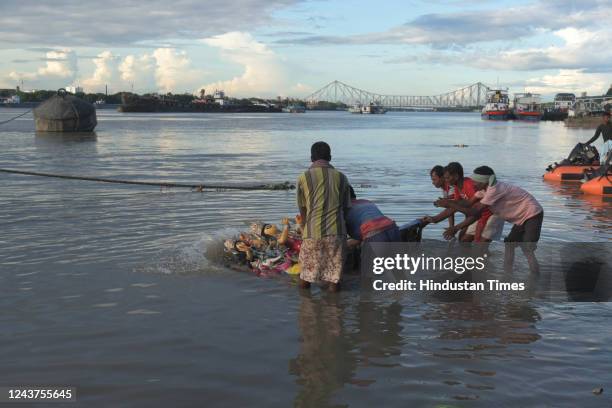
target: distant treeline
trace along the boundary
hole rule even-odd
[[[293,98],[278,98],[274,99],[258,98],[227,98],[233,103],[237,105],[244,106],[256,104],[266,104],[284,107],[291,105],[301,105],[313,110],[341,110],[349,108],[343,103],[320,101],[315,104],[309,104],[304,100]],[[41,102],[46,100],[57,93],[57,90],[38,90],[30,92],[24,92],[13,89],[0,89],[0,97],[9,97],[15,95],[19,95],[22,103]],[[108,104],[121,104],[121,92],[107,95],[103,93],[78,93],[75,95],[91,103],[101,100]],[[168,93],[161,96],[175,100],[180,105],[189,105],[197,96],[190,94],[176,94]],[[147,93],[141,96],[150,96],[155,95]]]

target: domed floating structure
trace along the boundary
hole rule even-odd
[[[35,121],[36,131],[45,132],[89,132],[93,131],[97,124],[96,110],[92,104],[81,99],[73,95],[67,93],[65,89],[60,88],[56,94],[41,104],[33,110]]]

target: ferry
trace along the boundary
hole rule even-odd
[[[497,89],[495,90],[491,90],[487,92],[487,102],[481,113],[482,120],[509,120],[511,117],[511,113],[509,107],[509,99],[507,90]]]
[[[539,94],[525,93],[520,93],[515,95],[514,100],[514,108],[513,112],[516,119],[520,120],[539,121],[543,116],[541,98]]]
[[[386,111],[382,105],[376,102],[372,102],[368,105],[366,105],[362,106],[362,114],[384,114],[387,112]]]
[[[561,112],[568,112],[574,105],[576,100],[576,96],[572,93],[557,93],[554,98],[554,110]]]
[[[376,102],[372,102],[367,105],[363,105],[359,103],[354,105],[347,110],[351,113],[360,114],[384,114],[387,112],[382,105]]]

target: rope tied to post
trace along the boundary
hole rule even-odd
[[[291,190],[295,189],[295,185],[287,181],[280,183],[272,183],[248,185],[225,185],[201,183],[193,184],[183,183],[148,181],[122,180],[96,177],[76,176],[71,175],[47,173],[9,169],[0,169],[0,172],[23,175],[87,181],[121,184],[151,186],[173,188],[189,188],[194,191],[201,192],[205,190],[214,190],[218,191],[229,190],[271,190],[276,191],[287,190]]]

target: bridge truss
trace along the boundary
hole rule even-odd
[[[387,108],[395,109],[410,108],[481,108],[486,102],[486,93],[491,89],[480,82],[444,94],[428,96],[385,95],[367,91],[351,86],[336,80],[309,95],[306,99],[307,103],[312,104],[322,101],[339,103],[343,103],[347,105],[378,103]]]

